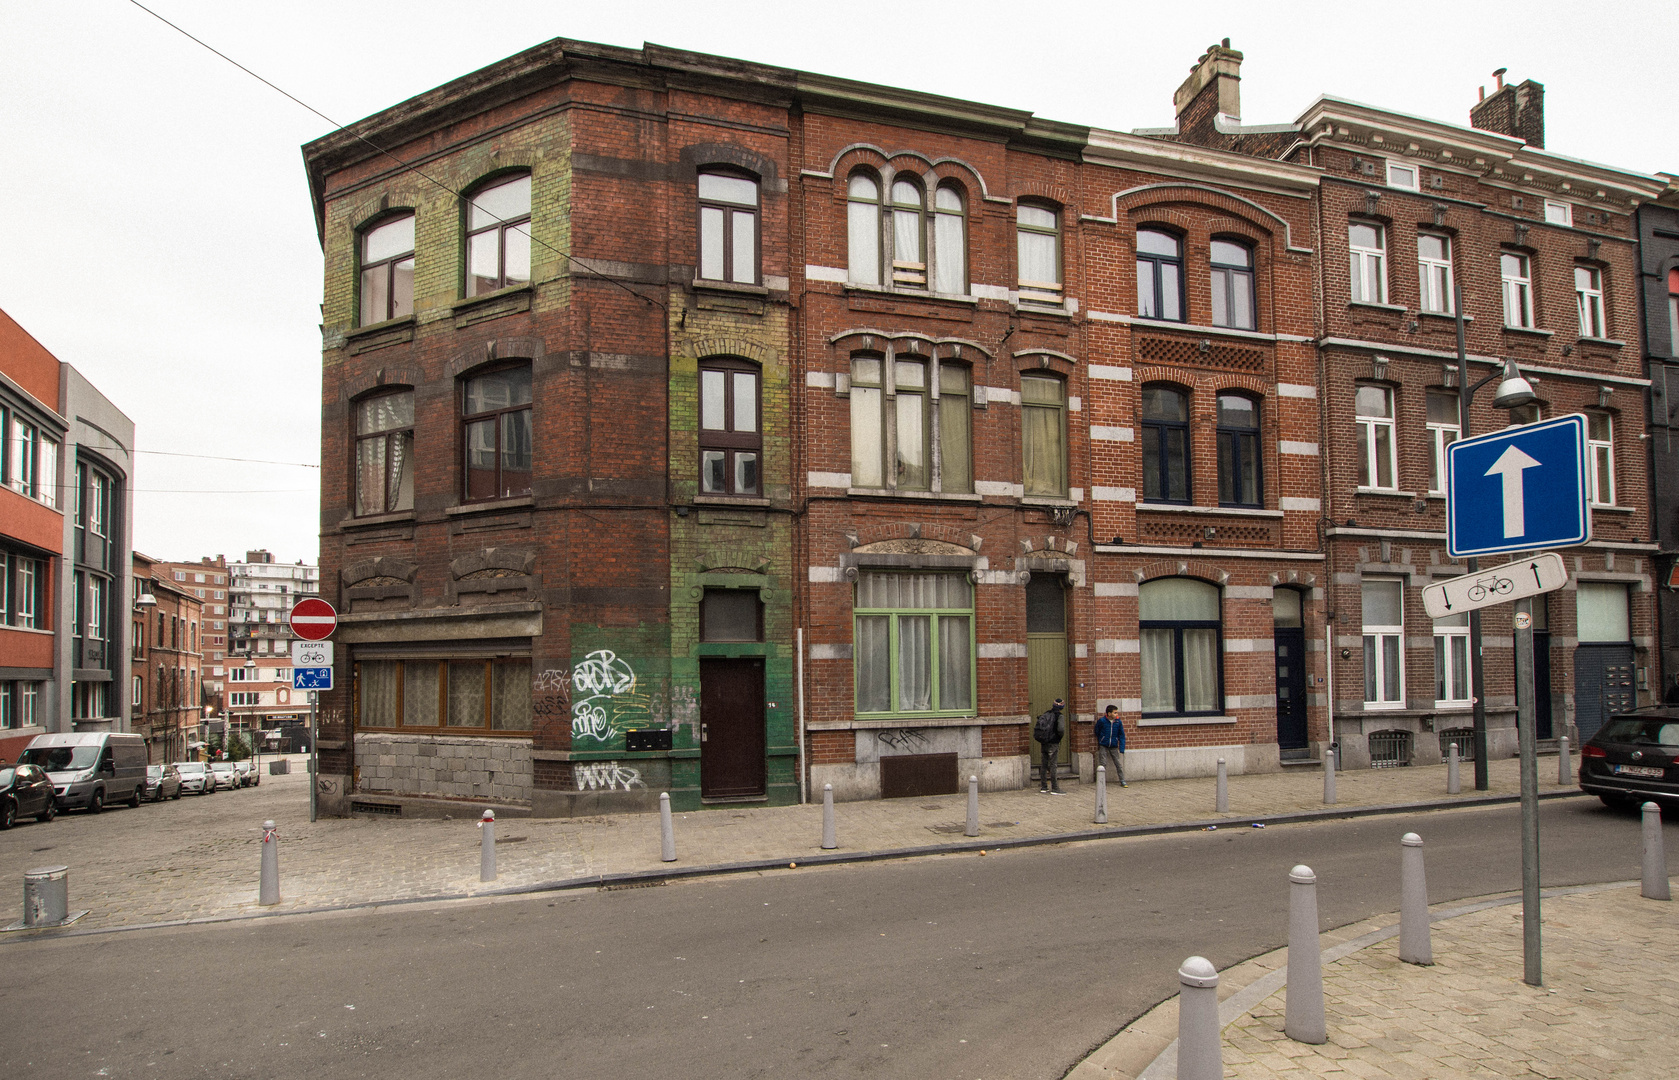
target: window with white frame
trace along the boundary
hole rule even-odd
[[[1360,488],[1396,489],[1395,432],[1393,392],[1390,388],[1366,385],[1357,387],[1355,398],[1355,409],[1360,448],[1359,483]]]
[[[852,358],[850,400],[853,487],[970,494],[972,490],[970,397],[970,371],[967,365],[915,356],[859,356]]]
[[[1500,256],[1500,266],[1503,302],[1504,325],[1515,328],[1532,328],[1534,324],[1532,293],[1531,263],[1527,254],[1505,253]]]
[[[1586,266],[1575,266],[1574,273],[1580,336],[1601,339],[1606,338],[1602,270]]]
[[[1587,414],[1588,426],[1588,450],[1590,458],[1592,489],[1592,504],[1608,506],[1615,504],[1614,458],[1612,436],[1612,418],[1608,413],[1594,412]]]
[[[49,507],[58,507],[58,479],[60,448],[59,442],[47,437],[43,434],[39,441],[39,452],[36,487],[39,500]]]
[[[1382,225],[1352,220],[1349,224],[1349,251],[1350,299],[1358,303],[1386,303],[1385,255],[1385,231]]]
[[[35,425],[14,413],[5,435],[9,448],[6,484],[22,495],[35,498],[37,491],[37,450],[39,430]]]
[[[1446,490],[1446,448],[1461,436],[1459,401],[1456,391],[1428,390],[1426,403],[1429,458],[1429,493],[1444,494]]]
[[[855,710],[859,715],[920,714],[973,715],[975,690],[973,585],[966,573],[900,573],[863,571],[858,579],[854,612]]]
[[[1386,167],[1386,173],[1388,186],[1414,191],[1419,190],[1420,184],[1420,173],[1417,166],[1398,162],[1388,161]]]
[[[1572,226],[1572,205],[1564,202],[1550,200],[1546,200],[1544,204],[1544,215],[1546,223],[1568,226]]]
[[[1437,706],[1467,706],[1471,704],[1469,666],[1469,616],[1465,613],[1434,620],[1435,697]]]
[[[1420,299],[1420,310],[1437,314],[1453,314],[1453,275],[1450,238],[1440,234],[1420,233],[1418,237],[1418,252]]]
[[[1361,587],[1365,701],[1366,707],[1404,707],[1403,637],[1403,584],[1397,579],[1365,579]]]

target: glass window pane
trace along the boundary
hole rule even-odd
[[[1138,315],[1147,318],[1160,318],[1160,306],[1157,300],[1155,276],[1157,263],[1150,259],[1136,259],[1136,268],[1138,303]]]
[[[860,284],[880,285],[880,249],[879,208],[877,204],[852,202],[848,207],[848,223],[849,281]],[[854,177],[852,183],[854,188],[863,177]]]
[[[1364,635],[1363,640],[1364,701],[1377,701],[1377,686],[1378,680],[1376,640],[1374,636]]]
[[[1211,245],[1211,262],[1220,266],[1250,267],[1252,260],[1251,251],[1243,245],[1221,240],[1212,240]]]
[[[920,264],[924,261],[921,248],[921,216],[919,211],[907,211],[899,210],[893,212],[894,246],[894,262],[899,263]]]
[[[1022,231],[1018,234],[1018,256],[1020,280],[1028,283],[1060,284],[1060,275],[1058,261],[1056,257],[1056,238],[1052,235]]]
[[[938,210],[961,212],[963,208],[962,197],[958,191],[948,185],[937,188],[935,199],[935,205]]]
[[[1610,418],[1607,414],[1599,413],[1589,413],[1588,417],[1589,437],[1592,440],[1605,442],[1610,441]]]
[[[701,380],[701,428],[707,430],[724,430],[726,423],[726,406],[727,373],[716,370],[702,370],[700,374]]]
[[[405,727],[436,727],[440,722],[439,666],[438,662],[409,660],[402,663],[404,681],[402,722]]]
[[[893,365],[894,382],[897,388],[915,390],[927,387],[926,364],[922,361],[899,359]]]
[[[1177,238],[1169,234],[1156,230],[1139,230],[1137,237],[1137,251],[1172,257],[1178,256],[1180,248]]]
[[[1210,584],[1192,578],[1159,578],[1139,586],[1139,621],[1218,621],[1220,617],[1219,606],[1219,590]]]
[[[484,699],[486,662],[481,660],[468,661],[451,661],[448,665],[448,726],[480,728],[485,726]]]
[[[530,488],[530,475],[532,467],[532,447],[531,414],[527,409],[505,414],[501,419],[501,443],[502,495],[508,496],[526,493]]]
[[[908,711],[931,710],[932,675],[931,664],[931,616],[898,616],[898,709]]]
[[[1060,405],[1062,401],[1062,383],[1059,379],[1023,376],[1021,382],[1023,402],[1038,404]]]
[[[1230,272],[1231,299],[1231,321],[1229,325],[1235,328],[1253,330],[1256,326],[1253,308],[1253,279],[1251,273],[1243,272]]]
[[[1061,413],[1059,409],[1036,406],[1022,406],[1022,435],[1024,466],[1024,490],[1027,495],[1061,496],[1067,491],[1063,467]]]
[[[1144,387],[1142,396],[1143,418],[1151,420],[1178,421],[1187,421],[1187,395],[1166,386],[1152,385]]]
[[[757,432],[757,375],[747,372],[737,372],[733,374],[734,404],[734,432]]]
[[[698,194],[701,199],[731,203],[744,206],[756,206],[758,201],[758,185],[754,180],[712,173],[701,173],[698,178]]]
[[[922,394],[901,392],[896,396],[897,440],[896,480],[899,487],[911,489],[926,489],[930,482],[925,414],[926,397]]]
[[[1257,404],[1251,399],[1237,395],[1225,394],[1217,398],[1217,417],[1219,426],[1241,428],[1258,428],[1258,413]]]
[[[388,288],[388,268],[383,265],[362,271],[360,306],[360,320],[363,325],[384,321],[388,316],[389,293]]]
[[[526,223],[508,228],[503,232],[506,249],[503,271],[504,283],[509,286],[529,282],[531,246],[530,225]]]
[[[739,451],[735,452],[735,494],[757,494],[759,486],[758,455],[754,452]]]
[[[1026,204],[1022,204],[1017,207],[1017,219],[1020,224],[1053,230],[1057,225],[1057,216],[1054,211],[1046,208]]]
[[[414,470],[412,466],[412,446],[414,437],[412,432],[400,432],[386,437],[389,441],[389,478],[387,484],[387,511],[413,510],[414,480]]]
[[[1298,590],[1285,588],[1274,589],[1272,602],[1274,625],[1278,627],[1303,627],[1302,595]]]
[[[362,263],[367,264],[385,261],[414,249],[414,215],[406,215],[386,222],[370,230],[364,236]]]
[[[1446,243],[1444,238],[1436,235],[1424,234],[1418,234],[1418,249],[1419,257],[1438,261],[1446,259]]]
[[[723,493],[727,492],[726,465],[726,451],[702,451],[701,474],[701,491],[707,493]]]
[[[395,727],[397,722],[397,661],[363,661],[357,665],[360,685],[360,705],[358,721],[360,726],[375,727]],[[160,666],[159,677],[164,674]]]
[[[1349,225],[1349,243],[1355,246],[1376,249],[1381,248],[1381,233],[1379,229],[1371,225],[1354,222]]]
[[[879,359],[863,358],[854,358],[851,367],[852,372],[851,379],[853,385],[881,386],[881,379],[882,363]]]
[[[357,434],[366,434],[413,426],[413,392],[405,391],[364,400],[357,407]]]
[[[912,182],[905,180],[896,180],[892,186],[892,197],[895,204],[920,208],[922,205],[920,189]]]
[[[1366,580],[1361,584],[1362,608],[1362,621],[1364,626],[1397,626],[1401,624],[1402,601],[1401,583],[1394,580]]]
[[[1577,582],[1577,597],[1578,634],[1580,642],[1625,642],[1631,640],[1629,625],[1627,586],[1617,583],[1591,582]]]
[[[398,262],[391,268],[391,318],[402,318],[413,314],[414,258],[410,258]]]
[[[1218,637],[1215,628],[1187,628],[1182,631],[1184,700],[1183,709],[1186,713],[1204,713],[1218,711],[1220,704],[1218,697]]]
[[[1429,391],[1427,395],[1427,418],[1429,423],[1456,427],[1459,422],[1459,407],[1457,394],[1448,392]]]
[[[701,638],[705,641],[755,641],[760,639],[760,607],[759,594],[753,590],[727,589],[707,589],[702,600],[701,611]]]
[[[1229,294],[1231,287],[1231,278],[1229,272],[1215,269],[1211,277],[1212,324],[1216,326],[1229,326]]]
[[[889,616],[858,616],[856,620],[856,640],[854,644],[856,679],[856,711],[861,712],[885,712],[891,709],[890,686]]]
[[[1456,635],[1449,638],[1450,646],[1452,680],[1449,688],[1451,698],[1455,700],[1466,700],[1470,697],[1468,685],[1468,652],[1469,638],[1464,635]]]
[[[972,682],[971,617],[946,615],[939,618],[939,677],[940,697],[939,708],[946,710],[972,709],[973,705]]]
[[[941,463],[941,484],[943,492],[966,493],[972,492],[971,449],[971,415],[968,397],[952,395],[948,391],[940,399],[939,408]]]
[[[1160,268],[1160,308],[1159,317],[1166,320],[1177,321],[1183,319],[1181,303],[1179,277],[1176,265],[1162,264]]]
[[[865,174],[858,174],[851,177],[848,184],[848,196],[853,199],[859,199],[871,201],[877,201],[879,196],[879,189],[875,179]]]
[[[498,230],[491,230],[470,236],[468,240],[467,257],[467,295],[472,296],[497,288],[500,272],[499,265],[500,251]]]
[[[1166,497],[1162,490],[1160,460],[1163,429],[1152,425],[1144,425],[1142,432],[1142,444],[1144,483],[1144,499],[1149,500],[1160,500]]]
[[[1383,701],[1396,702],[1401,701],[1401,679],[1402,671],[1399,659],[1399,639],[1397,635],[1383,635],[1380,640],[1382,649]]]
[[[494,661],[491,666],[490,726],[492,730],[513,731],[528,731],[532,729],[532,683],[529,659],[503,659]]]
[[[474,499],[493,498],[497,493],[495,469],[497,456],[495,420],[473,422],[466,426],[467,496]]]
[[[1162,498],[1179,500],[1188,498],[1187,455],[1186,450],[1187,432],[1179,427],[1163,430],[1167,490],[1163,493]]]
[[[357,443],[357,470],[356,515],[365,515],[383,513],[385,505],[385,468],[386,440],[382,437],[360,439]]]
[[[937,215],[935,224],[936,266],[935,291],[948,294],[963,294],[967,293],[965,243],[965,219],[958,214],[942,213]],[[939,189],[939,197],[942,202],[949,189]]]
[[[700,277],[710,280],[724,280],[724,210],[714,207],[702,207],[700,215]]]
[[[1142,712],[1177,712],[1175,634],[1173,630],[1160,628],[1142,628],[1140,632],[1140,655],[1142,682]]]
[[[473,195],[469,207],[469,229],[474,230],[488,226],[510,222],[529,216],[531,208],[531,177],[527,174],[484,188]]]
[[[850,396],[851,410],[852,485],[867,488],[884,488],[882,419],[881,414],[882,390],[874,387],[860,387],[853,385]]]
[[[1356,416],[1386,418],[1391,416],[1391,396],[1387,388],[1372,386],[1359,386],[1356,391],[1355,406]]]
[[[755,237],[756,215],[736,210],[732,213],[733,237],[733,274],[732,279],[735,283],[752,284],[756,282],[757,267]]]
[[[1374,424],[1373,429],[1375,444],[1375,457],[1376,475],[1375,486],[1383,488],[1391,488],[1395,486],[1393,477],[1392,424]]]

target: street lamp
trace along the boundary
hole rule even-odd
[[[256,662],[253,657],[247,656],[244,667],[247,673],[247,682],[255,681]],[[255,747],[255,740],[249,734],[249,722],[251,713],[246,712],[246,736],[250,741],[252,757],[252,763],[253,775],[256,768]]]
[[[1501,379],[1493,403],[1494,407],[1509,410],[1530,404],[1536,399],[1532,385],[1520,372],[1514,360],[1506,359],[1501,369],[1472,384],[1469,380],[1469,365],[1465,342],[1465,319],[1460,285],[1454,282],[1454,299],[1456,322],[1460,440],[1471,436],[1470,405],[1475,393],[1495,379]],[[1469,611],[1469,648],[1471,660],[1471,676],[1475,786],[1476,790],[1486,791],[1489,787],[1486,715],[1482,649],[1482,626],[1480,609]],[[1466,569],[1471,575],[1478,572],[1478,558],[1471,557],[1466,560]]]

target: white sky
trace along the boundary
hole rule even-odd
[[[135,547],[162,559],[270,548],[282,561],[317,558],[318,469],[165,456],[144,451],[318,463],[321,264],[299,147],[330,126],[123,0],[0,1],[0,305],[58,357],[77,366],[138,424]],[[318,0],[155,0],[150,7],[341,123],[355,120],[557,35],[633,47],[645,41],[1031,110],[1050,119],[1125,130],[1172,123],[1171,94],[1207,45],[1227,35],[1243,53],[1243,118],[1247,123],[1289,122],[1322,92],[1459,124],[1496,67],[1545,83],[1548,149],[1640,171],[1679,171],[1679,132],[1661,74],[1679,25],[1679,3],[1633,0],[1586,11],[1576,3],[1410,5],[1199,3],[1168,24],[1162,3],[832,4],[626,0],[605,3]]]

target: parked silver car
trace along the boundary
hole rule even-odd
[[[256,786],[259,782],[259,774],[253,763],[249,759],[234,762],[235,769],[240,779],[240,786],[245,787]]]
[[[210,767],[218,790],[224,788],[232,790],[242,785],[234,763],[230,761],[217,761],[211,763]]]
[[[186,794],[206,795],[214,792],[217,785],[209,766],[200,762],[178,762],[174,764],[181,777],[181,793]]]

